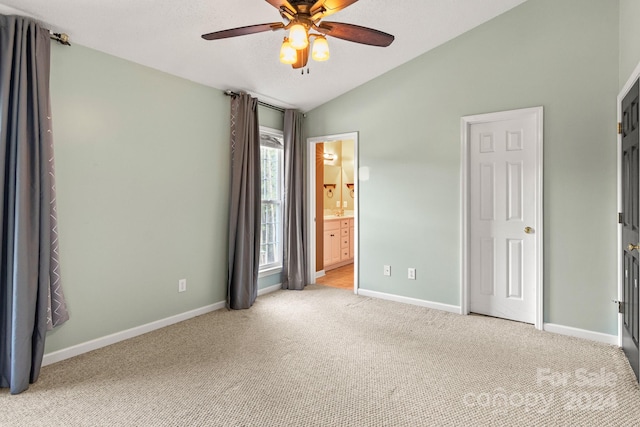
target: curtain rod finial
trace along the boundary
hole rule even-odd
[[[68,34],[64,33],[53,33],[51,37],[50,38],[62,44],[67,46],[71,46],[69,42],[69,38]]]

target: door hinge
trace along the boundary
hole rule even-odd
[[[617,124],[617,132],[618,134],[622,134],[622,124],[623,123],[619,122]]]
[[[622,301],[613,300],[611,301],[617,304],[618,312],[620,314],[624,314],[624,302]]]
[[[618,224],[622,224],[623,222],[623,213],[618,213]]]

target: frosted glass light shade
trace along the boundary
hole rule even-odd
[[[316,37],[313,44],[312,53],[312,58],[316,61],[324,61],[328,60],[330,56],[329,47],[327,41],[324,37]]]
[[[294,49],[299,50],[306,48],[309,44],[308,40],[307,31],[305,27],[301,24],[295,24],[290,28],[289,39],[291,45]]]
[[[286,64],[294,64],[297,60],[297,53],[295,49],[291,45],[289,41],[285,38],[281,47],[280,54],[280,62]]]

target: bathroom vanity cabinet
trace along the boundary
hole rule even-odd
[[[338,217],[324,220],[324,270],[326,271],[346,265],[353,262],[354,256],[354,222],[353,218],[343,217]]]

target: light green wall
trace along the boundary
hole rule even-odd
[[[62,274],[71,320],[47,335],[46,352],[54,351],[221,301],[226,299],[229,166],[229,98],[219,91],[77,45],[70,48],[52,44],[51,94],[54,126]],[[283,114],[268,108],[258,107],[261,125],[283,129]],[[281,282],[278,275],[259,280],[259,288]],[[180,278],[187,278],[187,293],[177,293],[177,287]]]
[[[229,101],[221,92],[76,45],[69,48],[52,44],[51,91],[57,172],[57,186],[62,274],[71,320],[48,335],[46,351],[50,352],[220,301],[226,299],[226,257],[229,160]],[[187,293],[177,293],[177,287],[180,278],[187,278]]]
[[[620,89],[624,85],[640,61],[640,1],[636,0],[619,0],[620,8],[619,12],[620,20],[620,50],[619,83]]]
[[[267,288],[271,286],[277,285],[282,283],[282,279],[281,272],[278,273],[259,278],[258,281],[258,289],[262,289]]]
[[[616,298],[616,140],[614,130],[618,76],[618,2],[571,0],[531,0],[434,50],[308,113],[305,133],[311,137],[353,131],[359,131],[359,164],[370,169],[370,180],[360,183],[360,284],[361,288],[459,306],[460,284],[460,118],[466,115],[544,105],[544,130],[545,322],[617,335],[617,316],[611,300]],[[417,281],[406,279],[407,267],[417,267]],[[383,277],[382,265],[392,265],[392,277]]]
[[[259,105],[258,108],[258,112],[260,125],[274,129],[282,130],[284,126],[284,115],[282,112],[266,107]]]

